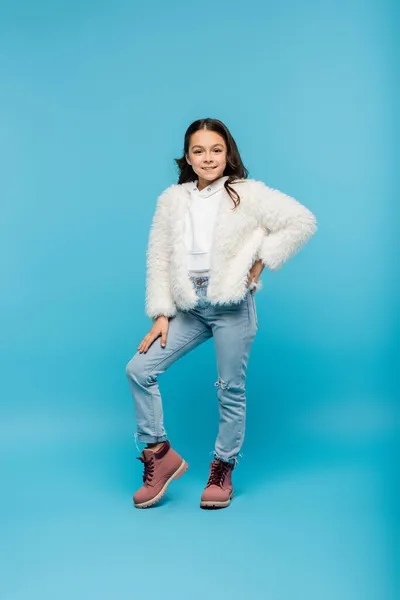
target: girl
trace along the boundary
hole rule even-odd
[[[175,361],[211,337],[215,343],[218,371],[219,428],[208,480],[199,505],[204,508],[220,508],[228,506],[233,496],[232,475],[244,439],[246,403],[245,387],[246,373],[250,350],[258,328],[258,323],[254,291],[261,288],[260,275],[265,266],[271,270],[277,270],[303,246],[317,229],[315,216],[296,200],[256,180],[249,179],[235,142],[227,127],[219,120],[207,118],[195,121],[187,129],[184,140],[184,155],[176,161],[180,171],[178,184],[172,184],[159,196],[149,235],[147,254],[146,297],[146,314],[155,322],[126,368],[135,407],[137,427],[135,438],[147,445],[138,458],[144,465],[143,485],[133,496],[135,507],[145,508],[155,504],[164,494],[170,482],[180,477],[188,468],[186,461],[172,448],[163,425],[163,409],[157,378]]]

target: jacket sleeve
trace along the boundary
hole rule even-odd
[[[146,315],[155,320],[158,316],[163,315],[171,317],[175,315],[177,311],[176,306],[172,297],[170,282],[170,263],[171,245],[169,219],[170,219],[168,187],[158,198],[155,211],[150,229],[146,258]]]
[[[317,230],[317,223],[315,215],[308,209],[295,199],[275,189],[268,187],[262,182],[257,182],[256,196],[258,217],[260,224],[267,231],[259,250],[258,255],[265,266],[272,270],[279,270],[285,262],[295,255]]]

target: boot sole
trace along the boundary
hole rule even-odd
[[[215,509],[228,507],[234,495],[232,491],[228,500],[219,502],[220,501],[201,501],[200,506],[202,508]]]
[[[179,479],[187,470],[189,466],[187,462],[183,460],[180,466],[175,472],[166,482],[163,487],[158,494],[149,500],[145,502],[139,503],[134,503],[135,508],[147,508],[155,504],[163,497],[166,492],[168,486],[172,481],[174,479]]]

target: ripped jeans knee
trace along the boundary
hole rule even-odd
[[[220,377],[218,377],[218,381],[213,384],[217,387],[220,387],[222,389],[227,389],[228,385],[228,383]]]

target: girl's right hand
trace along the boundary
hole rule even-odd
[[[165,316],[159,316],[156,320],[153,326],[147,335],[143,339],[138,347],[139,353],[146,352],[148,349],[157,338],[161,335],[161,346],[165,347],[167,340],[167,336],[169,324],[169,318]]]

